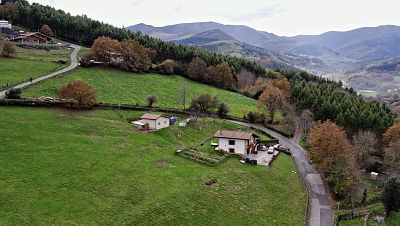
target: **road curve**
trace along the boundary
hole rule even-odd
[[[247,123],[231,120],[228,121],[244,126],[256,128],[266,132],[278,139],[281,144],[290,148],[291,152],[296,164],[302,179],[306,185],[310,202],[309,205],[309,209],[310,213],[308,221],[308,225],[313,226],[333,226],[333,212],[329,202],[329,199],[326,191],[321,177],[309,163],[307,157],[307,153],[299,144],[292,140],[276,132],[259,125],[255,124]]]
[[[3,91],[0,91],[0,99],[4,99],[5,97],[5,93],[11,89],[20,89],[24,88],[28,86],[39,82],[50,78],[55,77],[62,74],[72,70],[76,68],[78,66],[78,62],[77,55],[81,48],[80,46],[76,45],[70,44],[70,48],[71,47],[74,49],[70,56],[71,63],[68,67],[52,73],[45,76],[40,77],[36,79],[32,80],[32,82],[29,81],[15,86]]]

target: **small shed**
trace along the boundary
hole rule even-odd
[[[140,117],[140,121],[144,123],[148,123],[149,129],[152,130],[158,130],[169,127],[170,125],[170,120],[167,116],[159,114],[153,114],[147,113]]]

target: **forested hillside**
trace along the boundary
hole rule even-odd
[[[9,4],[1,10],[0,17],[10,20],[12,23],[29,28],[33,30],[39,30],[44,23],[56,29],[55,33],[57,37],[73,42],[88,46],[91,46],[96,38],[100,36],[105,36],[119,40],[128,39],[134,39],[146,47],[154,49],[158,55],[158,60],[162,61],[169,58],[180,61],[189,62],[196,57],[203,59],[208,65],[216,65],[225,62],[229,64],[232,70],[233,74],[240,72],[240,70],[245,69],[259,75],[265,75],[265,69],[253,61],[246,60],[236,57],[229,56],[214,53],[194,47],[190,47],[167,42],[138,33],[129,31],[123,28],[119,28],[91,19],[84,15],[80,16],[74,16],[61,10],[57,10],[51,7],[35,3],[30,4],[25,0],[2,0],[2,5]]]

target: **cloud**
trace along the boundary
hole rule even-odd
[[[244,21],[249,21],[263,18],[270,17],[271,17],[284,11],[284,9],[282,6],[278,5],[268,5],[263,8],[256,10],[252,12],[245,13],[234,15],[228,15],[226,16],[229,20],[233,22]]]

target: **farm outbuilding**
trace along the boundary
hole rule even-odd
[[[164,115],[158,114],[151,114],[147,113],[140,117],[140,121],[144,123],[147,123],[150,130],[158,130],[169,127],[170,125],[170,118]]]

